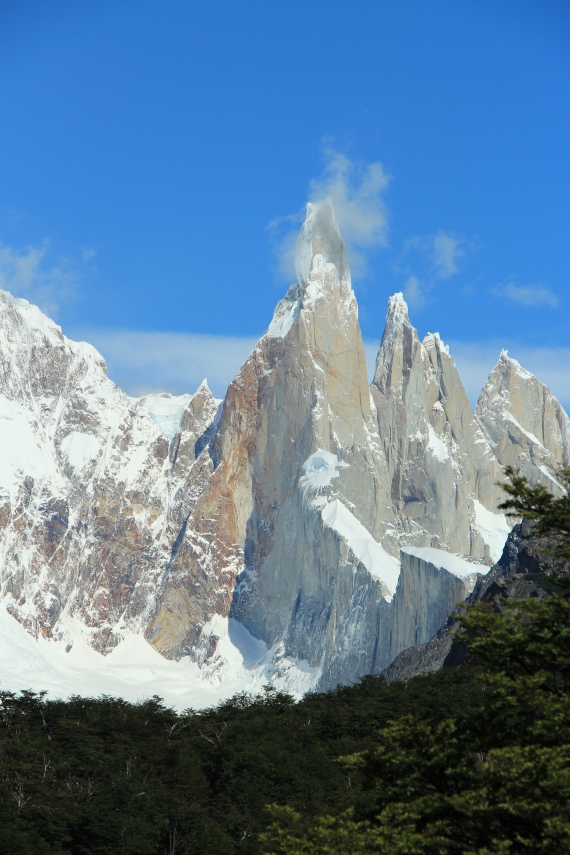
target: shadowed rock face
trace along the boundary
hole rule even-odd
[[[469,592],[472,581],[444,561],[447,550],[489,563],[506,538],[505,520],[494,512],[502,496],[495,484],[505,463],[521,461],[532,482],[544,476],[545,463],[568,461],[568,418],[544,386],[502,357],[483,392],[474,419],[453,361],[437,333],[419,341],[401,294],[391,298],[373,384],[368,386],[358,315],[345,249],[329,202],[309,205],[297,248],[298,280],[278,305],[270,325],[218,405],[204,383],[194,395],[129,398],[107,378],[104,360],[88,345],[69,342],[59,328],[28,303],[0,294],[0,441],[11,453],[0,459],[0,571],[6,607],[31,631],[68,639],[81,631],[93,646],[106,653],[125,633],[142,633],[167,658],[188,655],[213,670],[222,662],[218,647],[220,625],[231,616],[267,644],[274,674],[292,660],[309,676],[302,685],[323,689],[383,670],[404,648],[427,641],[449,610]],[[435,564],[409,550],[431,547],[441,550]]]
[[[533,598],[543,601],[555,588],[556,577],[568,574],[568,564],[552,558],[543,550],[553,545],[545,538],[539,540],[531,538],[532,526],[526,520],[514,526],[508,537],[501,558],[489,573],[479,579],[466,600],[471,604],[487,603],[502,611],[505,602]],[[416,642],[398,655],[383,673],[386,681],[407,680],[419,675],[434,672],[446,667],[454,667],[465,661],[467,652],[465,646],[454,643],[455,634],[462,632],[460,622],[449,616],[425,643]]]

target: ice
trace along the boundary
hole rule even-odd
[[[500,559],[508,535],[511,529],[511,525],[503,514],[497,514],[485,508],[478,500],[474,500],[475,514],[475,527],[479,532],[484,541],[489,547],[491,560],[495,563]]]
[[[338,533],[347,543],[354,554],[364,565],[372,576],[381,580],[386,590],[384,597],[389,603],[396,589],[400,570],[400,565],[398,560],[388,554],[340,500],[336,499],[324,507],[321,512],[324,523]]]
[[[351,293],[350,276],[344,246],[338,228],[331,199],[327,198],[320,201],[308,203],[306,218],[298,238],[295,255],[295,267],[299,284],[311,291],[307,296],[313,301],[325,295],[325,283],[342,282],[347,291]]]
[[[293,285],[289,290],[284,299],[279,302],[275,310],[274,315],[266,334],[267,336],[284,338],[292,327],[299,314],[301,302],[301,297],[300,290],[297,285]]]
[[[161,432],[172,442],[180,426],[185,409],[194,396],[187,394],[175,396],[165,393],[153,393],[145,396],[139,399],[140,404],[145,412],[158,427]]]
[[[438,568],[443,569],[455,576],[463,580],[471,591],[479,575],[485,575],[489,572],[490,568],[478,563],[473,562],[462,556],[431,547],[407,547],[400,552],[411,555],[427,562]]]
[[[538,445],[542,448],[545,448],[540,441],[535,435],[528,431],[523,428],[515,417],[509,412],[505,412],[504,418],[512,423],[532,442]]]
[[[348,467],[348,464],[339,460],[337,455],[331,453],[323,450],[317,450],[304,463],[302,469],[303,474],[300,480],[300,485],[305,492],[309,491],[318,491],[323,490],[331,484],[332,480],[338,477],[340,469]]]

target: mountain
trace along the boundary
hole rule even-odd
[[[229,684],[239,670],[243,683],[273,680],[296,692],[328,688],[386,668],[402,650],[428,641],[457,602],[500,555],[510,526],[496,510],[502,466],[515,461],[533,482],[550,478],[549,464],[569,464],[569,419],[547,389],[503,352],[473,415],[450,353],[436,333],[419,340],[401,294],[391,297],[373,382],[369,387],[357,308],[345,249],[330,202],[309,205],[297,248],[297,281],[278,305],[268,329],[230,385],[223,403],[214,400],[205,382],[194,395],[129,398],[107,377],[104,360],[90,345],[71,342],[38,309],[5,293],[0,296],[0,434],[4,452],[0,466],[0,574],[4,607],[32,634],[66,650],[89,649],[111,655],[138,639],[168,659],[192,664],[203,682]]]

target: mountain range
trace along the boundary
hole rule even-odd
[[[431,639],[454,606],[500,558],[511,525],[496,509],[503,497],[499,485],[505,465],[517,467],[529,480],[557,493],[556,468],[570,466],[570,420],[550,391],[503,350],[472,412],[453,359],[437,332],[419,340],[401,293],[390,298],[373,381],[369,385],[356,303],[345,248],[329,201],[309,205],[297,246],[297,280],[276,308],[271,323],[221,400],[214,399],[205,381],[194,394],[129,397],[108,378],[104,359],[92,346],[67,340],[58,326],[27,301],[0,291],[0,577],[5,644],[17,634],[28,664],[35,650],[56,652],[60,673],[92,656],[94,673],[105,659],[135,665],[141,650],[150,662],[139,692],[153,694],[152,669],[177,662],[188,678],[176,690],[189,707],[198,685],[215,685],[219,695],[270,681],[297,693],[331,688],[386,669],[402,651]],[[11,673],[0,674],[0,686],[15,686]],[[32,637],[25,643],[14,620]]]

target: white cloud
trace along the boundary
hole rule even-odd
[[[365,264],[364,250],[377,246],[386,246],[388,226],[387,209],[382,195],[386,189],[390,180],[380,161],[364,165],[357,164],[328,144],[325,149],[325,166],[323,174],[320,178],[312,180],[310,186],[310,201],[317,202],[328,198],[332,200],[338,227],[349,249],[351,265],[362,270]]]
[[[147,332],[111,329],[81,328],[68,333],[72,338],[85,340],[92,344],[100,351],[107,361],[109,376],[130,395],[139,396],[152,391],[165,391],[177,394],[194,392],[203,379],[207,378],[213,394],[218,397],[223,397],[228,386],[256,344],[258,337],[246,336],[224,336],[171,332]]]
[[[435,287],[439,280],[446,279],[459,272],[458,262],[474,246],[464,238],[441,230],[435,234],[424,236],[416,236],[407,240],[394,268],[394,272],[408,277],[403,288],[411,305],[420,309],[427,301],[427,296]]]
[[[496,296],[516,302],[526,307],[530,307],[542,304],[545,304],[554,307],[558,304],[558,297],[548,288],[540,285],[518,286],[510,282],[505,285],[498,286],[491,291]]]
[[[27,299],[36,304],[51,317],[57,316],[58,309],[62,302],[73,296],[78,286],[80,275],[74,264],[69,259],[59,258],[53,262],[49,262],[49,244],[46,240],[40,247],[29,247],[24,250],[18,250],[0,243],[0,288]]]
[[[439,278],[447,278],[458,272],[457,260],[465,255],[465,250],[462,248],[463,240],[440,230],[432,239],[433,257],[433,263],[436,269],[436,276]]]
[[[363,164],[353,161],[327,143],[324,148],[325,163],[322,175],[318,178],[311,180],[309,190],[309,201],[318,202],[330,197],[332,201],[339,229],[347,247],[351,268],[354,275],[361,276],[365,274],[367,253],[374,248],[387,245],[388,217],[383,195],[391,179],[380,162]],[[268,227],[274,237],[278,270],[289,279],[294,277],[294,252],[298,231],[303,219],[304,211],[292,215],[274,218]]]
[[[406,281],[403,289],[405,298],[410,308],[419,309],[425,305],[426,299],[426,288],[416,276],[410,275]]]

